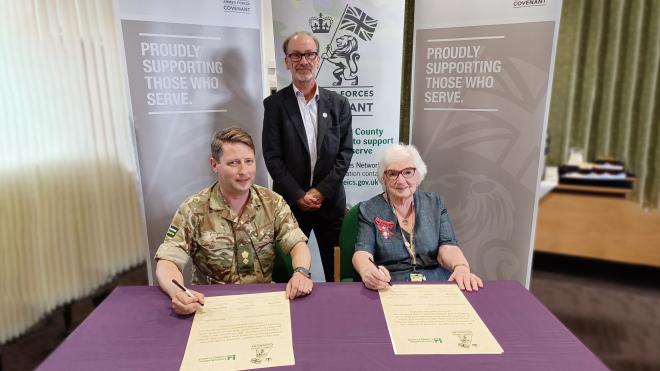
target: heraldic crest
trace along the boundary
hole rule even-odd
[[[358,72],[359,68],[358,63],[360,56],[358,52],[359,38],[365,41],[371,41],[379,21],[369,16],[359,8],[346,5],[344,11],[330,42],[326,47],[326,51],[321,54],[322,61],[317,74],[321,71],[324,62],[327,61],[336,67],[332,72],[336,80],[333,83],[334,86],[340,86],[345,82],[353,86],[358,85],[359,79]],[[320,13],[319,16],[309,18],[309,24],[312,32],[317,34],[328,33],[332,29],[333,19]],[[345,31],[340,35],[336,36],[339,30]]]

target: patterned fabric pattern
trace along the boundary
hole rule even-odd
[[[265,188],[253,184],[248,202],[240,217],[231,209],[222,196],[217,183],[186,199],[176,212],[163,242],[156,253],[155,260],[163,259],[175,262],[181,271],[192,256],[193,266],[192,283],[197,284],[242,283],[271,283],[276,241],[278,241],[283,252],[288,255],[295,244],[307,241],[289,207],[280,195]]]

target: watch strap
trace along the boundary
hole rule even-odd
[[[300,266],[295,268],[294,267],[293,273],[298,272],[304,275],[308,278],[311,278],[311,274],[309,270],[307,268]]]

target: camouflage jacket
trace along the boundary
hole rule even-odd
[[[266,188],[255,185],[251,187],[248,202],[240,217],[231,209],[222,196],[217,183],[184,200],[178,209],[167,232],[164,242],[159,247],[155,256],[156,260],[162,259],[174,262],[181,272],[190,257],[193,263],[193,272],[192,283],[197,284],[240,283],[262,283],[271,282],[276,240],[284,254],[289,254],[294,245],[307,239],[300,229],[289,207],[280,195]]]

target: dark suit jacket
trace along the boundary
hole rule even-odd
[[[274,182],[274,190],[282,195],[295,211],[297,207],[296,201],[310,188],[310,156],[303,121],[293,87],[290,85],[264,100],[264,115],[262,137],[263,152],[267,168]],[[317,161],[315,165],[312,186],[320,191],[325,197],[321,211],[343,213],[345,206],[345,195],[343,179],[348,169],[353,152],[352,141],[352,117],[349,103],[347,98],[325,89],[319,87],[317,146]]]

